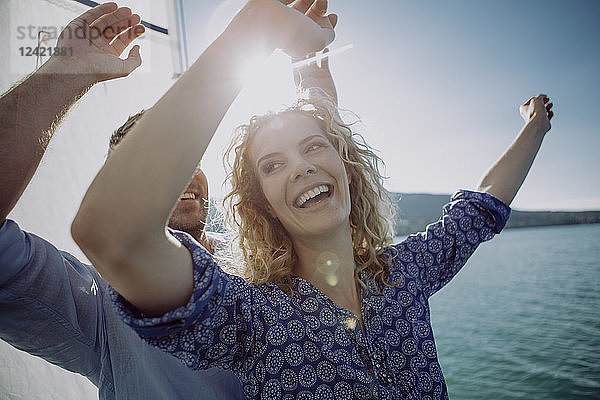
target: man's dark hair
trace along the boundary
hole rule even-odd
[[[110,154],[116,147],[131,129],[141,118],[146,110],[143,109],[134,115],[129,117],[127,121],[123,125],[113,132],[109,142],[109,149],[108,153]]]

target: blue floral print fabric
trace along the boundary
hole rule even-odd
[[[306,280],[294,276],[293,297],[288,296],[274,284],[250,285],[240,278],[224,273],[214,262],[211,256],[188,235],[180,232],[172,232],[191,252],[194,264],[194,292],[187,305],[155,318],[146,318],[113,290],[113,298],[120,316],[147,342],[172,354],[194,370],[215,367],[229,368],[241,379],[247,398],[277,399],[444,399],[448,397],[445,381],[439,364],[430,321],[428,298],[447,283],[461,268],[480,243],[490,239],[503,228],[509,216],[510,208],[492,195],[468,191],[458,191],[444,208],[441,219],[427,227],[425,232],[410,236],[403,242],[385,249],[392,258],[390,277],[391,286],[377,287],[367,274],[360,276],[366,285],[361,291],[364,331],[356,315],[340,307]]]

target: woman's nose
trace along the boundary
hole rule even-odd
[[[317,170],[315,166],[311,163],[304,159],[298,161],[295,168],[291,176],[292,181],[296,181],[302,177],[315,174]]]

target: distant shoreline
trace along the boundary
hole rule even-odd
[[[391,192],[390,197],[396,212],[393,222],[394,236],[402,236],[423,231],[427,225],[438,220],[443,206],[450,201],[451,195],[414,193],[401,193]],[[552,226],[592,224],[600,223],[600,210],[596,211],[522,211],[513,209],[505,229]],[[218,232],[223,231],[223,214],[221,209],[222,200],[212,198],[206,230]]]
[[[394,193],[389,194],[396,209],[396,216],[393,222],[395,235],[400,236],[423,231],[428,224],[436,221],[440,218],[441,209],[450,199],[451,195],[434,194]],[[600,223],[600,211],[522,211],[513,209],[505,229],[518,228],[569,225],[592,224]]]

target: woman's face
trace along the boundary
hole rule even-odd
[[[350,209],[349,176],[337,151],[326,138],[319,125],[313,118],[299,113],[289,112],[273,118],[255,134],[251,141],[249,150],[250,160],[254,167],[263,192],[268,202],[268,211],[280,221],[292,239],[307,237],[314,239],[317,235],[330,234],[337,229],[350,229],[349,220]]]

